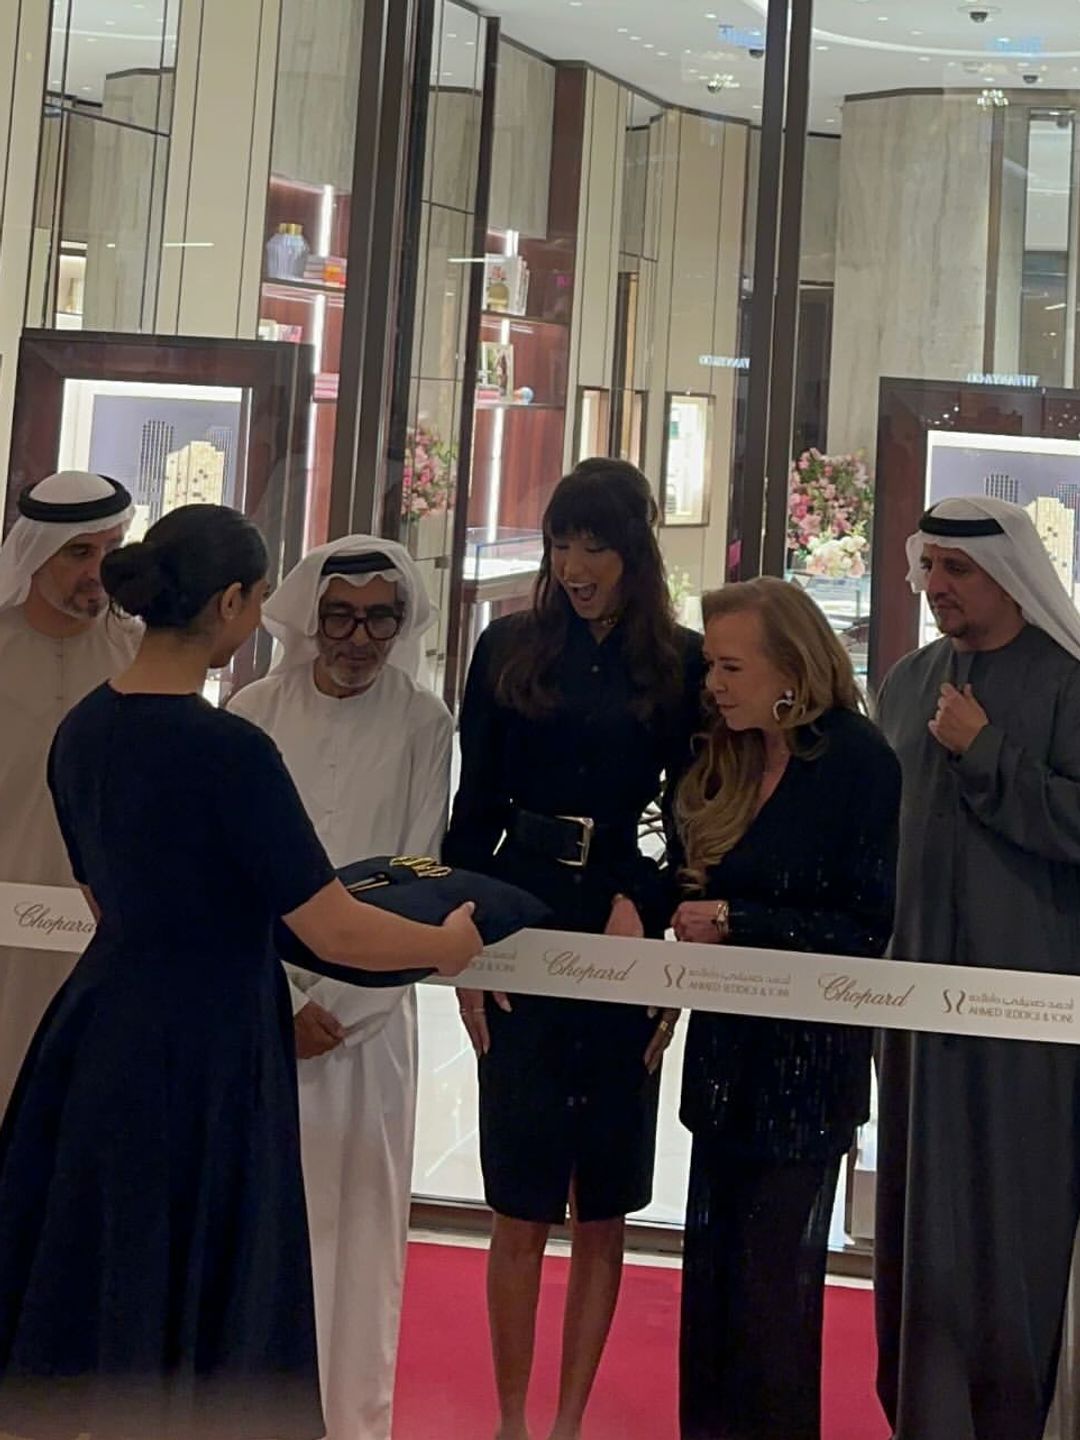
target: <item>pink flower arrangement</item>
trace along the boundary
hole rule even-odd
[[[794,462],[789,477],[789,558],[791,566],[818,574],[845,575],[855,578],[865,573],[863,554],[869,543],[869,532],[873,511],[872,483],[867,466],[860,455],[827,456],[812,448]]]
[[[453,503],[456,475],[456,451],[453,445],[441,440],[434,431],[421,422],[407,434],[402,487],[402,515],[406,518],[418,519],[430,514],[445,513]]]

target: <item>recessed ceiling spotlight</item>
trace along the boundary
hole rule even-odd
[[[628,34],[628,27],[618,27],[617,32],[619,34]]]
[[[921,63],[930,63],[931,57],[929,56],[920,56],[919,59]]]
[[[664,51],[658,51],[657,53],[658,57],[663,58],[668,58],[670,52]]]
[[[644,48],[650,50],[655,48],[654,42],[646,42],[643,47]]]
[[[631,34],[629,38],[631,41],[636,42],[640,41],[641,37],[639,35],[635,35]]]
[[[830,47],[828,45],[820,44],[816,47],[819,52],[824,52],[828,51]]]

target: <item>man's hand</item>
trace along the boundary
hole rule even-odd
[[[297,1057],[302,1060],[319,1057],[337,1048],[346,1038],[345,1030],[331,1013],[310,1000],[294,1017]]]
[[[989,723],[989,717],[975,698],[970,684],[965,686],[962,692],[946,682],[941,688],[941,694],[936,715],[929,725],[930,734],[945,748],[954,754],[961,755],[967,751],[978,735]]]

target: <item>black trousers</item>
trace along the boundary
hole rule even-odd
[[[733,1154],[710,1137],[694,1136],[684,1246],[680,1358],[680,1419],[682,1440],[820,1440],[821,1348],[827,1242],[841,1159],[803,1163],[756,1162]]]

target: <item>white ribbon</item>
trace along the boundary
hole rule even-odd
[[[556,931],[525,930],[488,949],[454,981],[438,979],[435,983],[520,994],[585,999],[803,1021],[841,1023],[866,1027],[1073,1044],[1080,1043],[1080,977],[699,944],[617,938]],[[81,953],[95,929],[83,896],[78,890],[0,883],[0,946]]]

